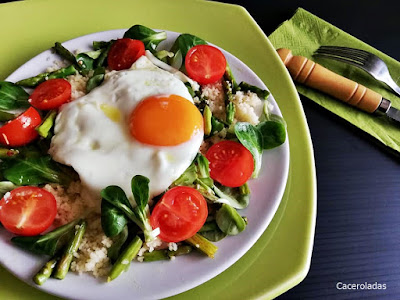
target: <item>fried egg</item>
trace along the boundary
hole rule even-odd
[[[142,175],[150,178],[150,197],[160,194],[168,188],[186,169],[194,159],[203,140],[203,119],[183,82],[172,74],[157,67],[143,56],[128,70],[110,72],[102,85],[92,90],[89,94],[62,106],[56,120],[55,131],[49,152],[54,160],[73,167],[80,177],[81,182],[99,198],[102,189],[110,185],[120,186],[129,197],[132,193],[130,183],[133,175]]]

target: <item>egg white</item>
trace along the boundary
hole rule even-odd
[[[111,72],[101,86],[97,87],[88,94],[72,102],[65,104],[61,109],[56,119],[55,132],[49,152],[54,160],[73,167],[80,177],[81,182],[99,198],[101,190],[110,185],[120,186],[128,196],[131,196],[131,178],[135,175],[142,175],[150,178],[150,197],[160,194],[168,188],[186,169],[191,163],[196,155],[203,140],[204,131],[199,131],[188,141],[179,145],[164,147],[148,145],[138,142],[130,135],[128,122],[130,114],[140,101],[150,96],[175,94],[185,98],[189,101],[193,102],[192,98],[184,84],[172,74],[157,67],[143,55],[129,70]],[[147,120],[152,123],[158,120]]]

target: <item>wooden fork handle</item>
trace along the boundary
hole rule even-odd
[[[370,113],[375,112],[379,106],[382,100],[382,96],[360,84],[337,74],[306,58],[301,56],[293,56],[291,50],[283,48],[277,50],[280,57],[289,71],[293,79],[298,82],[310,87],[326,93],[348,104]]]

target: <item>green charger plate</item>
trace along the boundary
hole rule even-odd
[[[266,36],[245,9],[239,6],[199,0],[176,0],[172,1],[158,0],[84,0],[29,0],[31,1],[14,2],[0,5],[0,81],[4,79],[27,60],[47,49],[56,41],[64,41],[90,33],[113,29],[128,28],[133,24],[143,24],[150,27],[180,32],[190,32],[218,45],[236,56],[251,68],[266,84],[274,96],[287,123],[290,145],[290,170],[286,189],[278,211],[266,231],[252,248],[241,259],[228,269],[213,279],[193,289],[173,297],[170,299],[236,299],[273,298],[283,293],[303,280],[309,270],[314,234],[316,214],[316,185],[314,161],[311,141],[303,110],[298,95],[290,77]],[[0,266],[0,299],[60,299],[39,291],[16,278]]]

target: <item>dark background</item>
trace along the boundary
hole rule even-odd
[[[315,239],[310,271],[305,280],[297,286],[278,298],[281,299],[400,299],[400,173],[399,156],[390,152],[359,129],[320,107],[309,99],[301,96],[302,102],[309,126],[314,147],[317,176],[317,218]],[[400,61],[400,2],[392,1],[357,1],[353,0],[341,1],[266,1],[245,0],[241,1],[222,1],[244,6],[268,36],[284,21],[292,16],[297,7],[301,7],[360,39]],[[336,282],[351,283],[381,283],[387,286],[387,290],[336,290]]]
[[[317,222],[313,254],[309,273],[303,282],[278,298],[281,300],[288,299],[400,299],[400,155],[394,154],[360,130],[320,107],[301,95],[302,102],[309,126],[314,147],[317,175]],[[394,1],[347,0],[327,1],[316,0],[296,1],[283,0],[269,1],[254,0],[226,1],[221,2],[234,3],[244,6],[250,13],[267,35],[274,31],[281,23],[293,15],[297,7],[301,7],[360,39],[400,61],[400,2]],[[375,283],[386,284],[387,290],[339,290],[335,287],[338,282],[349,283]]]

